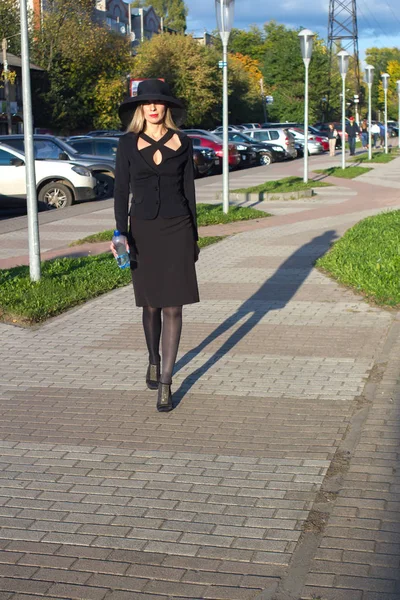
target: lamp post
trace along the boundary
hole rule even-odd
[[[345,120],[346,106],[346,91],[345,84],[349,63],[349,58],[350,56],[348,52],[343,50],[338,53],[339,69],[342,79],[342,141],[342,169],[346,169],[346,161],[345,157],[346,145],[346,124]]]
[[[387,125],[387,97],[389,81],[390,76],[388,73],[384,73],[381,75],[384,94],[384,100],[385,122],[384,128],[385,140],[385,154],[389,153],[388,152],[388,146]]]
[[[223,212],[228,214],[229,208],[229,172],[228,149],[228,76],[227,53],[227,49],[229,38],[233,23],[234,9],[234,4],[235,0],[215,0],[217,26],[221,37],[223,48],[223,59],[222,63],[223,75],[223,162]]]
[[[371,94],[374,75],[374,66],[370,65],[365,65],[365,80],[368,86],[368,152],[369,160],[373,159],[372,158],[372,134],[371,130],[372,126],[372,96]]]
[[[400,80],[397,80],[396,83],[397,92],[398,96],[398,146],[400,150]]]
[[[299,33],[301,52],[305,68],[305,92],[304,115],[304,172],[303,179],[306,184],[308,181],[308,110],[309,112],[308,101],[308,76],[309,66],[312,54],[314,34],[311,30],[305,29]]]

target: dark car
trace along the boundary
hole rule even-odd
[[[55,136],[34,134],[34,145],[35,159],[45,159],[72,161],[76,164],[88,168],[97,181],[96,192],[96,198],[101,199],[112,196],[114,187],[115,169],[115,160],[108,157],[89,154],[81,154],[66,142]],[[24,151],[24,138],[23,134],[15,134],[13,135],[0,135],[0,141],[20,151]]]
[[[243,144],[243,143],[251,145],[252,149],[256,154],[258,165],[268,165],[274,162],[279,162],[285,159],[286,154],[282,148],[278,145],[265,142],[257,142],[252,138],[243,133],[229,132],[229,140],[237,144]]]
[[[215,169],[219,167],[220,160],[213,149],[197,145],[193,145],[193,157],[195,177],[204,176],[212,173]]]
[[[108,136],[104,137],[97,136],[93,137],[68,138],[67,142],[80,154],[88,155],[87,154],[107,157],[115,160],[120,137],[110,137]]]

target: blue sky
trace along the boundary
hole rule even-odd
[[[235,0],[235,17],[234,26],[241,29],[247,29],[252,23],[261,26],[266,22],[273,19],[288,26],[296,28],[302,26],[313,30],[326,40],[327,30],[329,0],[282,0],[276,3],[271,0]],[[361,58],[363,58],[365,49],[372,46],[381,47],[400,46],[400,0],[357,0],[358,16],[359,44]],[[215,0],[185,0],[189,10],[188,21],[188,31],[201,35],[205,30],[211,32],[215,27]]]

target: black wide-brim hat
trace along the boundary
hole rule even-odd
[[[127,128],[131,121],[138,106],[148,102],[156,102],[163,103],[171,109],[172,117],[176,125],[180,125],[184,122],[185,114],[183,103],[172,95],[169,85],[165,82],[159,79],[146,79],[139,83],[136,96],[127,98],[123,101],[118,110],[119,116],[124,127]]]

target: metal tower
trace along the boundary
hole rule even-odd
[[[328,47],[330,58],[330,69],[332,69],[332,62],[334,59],[334,54],[341,49],[346,50],[354,57],[354,63],[356,86],[356,92],[360,93],[360,74],[359,57],[358,38],[357,9],[356,0],[329,0],[328,40]]]

